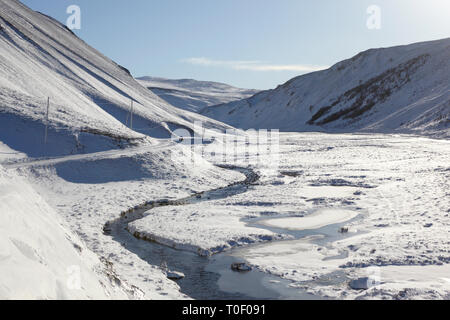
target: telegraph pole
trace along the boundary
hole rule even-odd
[[[48,134],[49,115],[50,99],[50,97],[48,97],[47,103],[46,118],[45,127],[45,131],[44,144],[47,144]]]

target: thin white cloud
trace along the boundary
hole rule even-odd
[[[203,57],[196,57],[192,58],[183,59],[182,62],[187,63],[194,65],[198,65],[208,67],[219,67],[228,68],[236,70],[263,71],[288,71],[307,72],[311,72],[326,69],[329,67],[327,66],[316,66],[296,64],[287,64],[283,65],[275,64],[268,64],[261,61],[247,61],[219,60],[215,60]]]

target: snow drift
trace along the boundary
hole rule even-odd
[[[138,143],[148,137],[168,138],[175,128],[185,128],[189,130],[195,120],[203,120],[205,128],[225,129],[225,125],[173,107],[139,84],[130,74],[128,70],[109,59],[85,43],[59,22],[45,15],[31,10],[16,0],[1,0],[0,5],[0,128],[0,139],[11,147],[33,156],[99,151],[121,146]],[[44,139],[48,96],[50,100],[50,108],[48,126],[48,147],[44,147]],[[134,112],[133,121],[130,116],[131,107]]]

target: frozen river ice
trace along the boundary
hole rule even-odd
[[[119,151],[119,156],[114,153],[45,161],[18,161],[8,166],[13,170],[18,170],[60,214],[93,252],[109,260],[120,277],[145,293],[147,297],[164,298],[180,298],[177,285],[163,278],[158,266],[164,261],[175,271],[182,271],[187,277],[177,282],[182,292],[193,298],[291,298],[306,299],[311,297],[344,299],[365,298],[409,299],[420,298],[448,298],[449,294],[450,228],[450,198],[448,193],[450,177],[450,141],[410,136],[306,133],[281,133],[276,171],[250,166],[260,179],[248,184],[232,183],[246,178],[239,172],[217,168],[206,162],[192,167],[169,157],[174,148],[162,142],[163,147]],[[121,213],[147,201],[166,198],[170,201],[191,199],[182,205],[154,207],[143,219],[127,222],[129,231],[125,230],[126,225],[116,224],[105,236],[102,229],[106,222],[118,218]],[[375,286],[365,290],[353,290],[347,284],[352,280],[371,276],[376,275]],[[235,260],[248,262],[253,268],[252,272],[245,274],[231,272],[230,265]],[[235,166],[248,168],[248,155],[238,149],[234,156]],[[133,234],[156,240],[164,245],[136,239]],[[216,165],[221,163],[205,157]],[[198,194],[199,190],[214,190]],[[214,149],[216,142],[207,146]]]

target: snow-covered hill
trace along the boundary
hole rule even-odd
[[[63,25],[50,17],[31,10],[16,0],[1,0],[0,5],[0,128],[0,139],[11,147],[32,156],[53,155],[103,150],[138,142],[148,137],[167,138],[175,128],[190,128],[195,120],[203,120],[205,127],[224,129],[225,125],[173,107],[140,85],[125,68],[120,66],[85,43]],[[48,146],[44,146],[47,100],[50,96]],[[133,120],[133,130],[126,128],[131,126],[130,112],[132,100],[134,113]]]
[[[6,170],[0,165],[0,272],[1,276],[0,287],[0,299],[106,299],[116,298],[123,299],[128,297],[124,290],[112,282],[113,273],[108,274],[105,268],[97,256],[84,245],[76,234],[67,228],[65,223],[52,207],[31,187],[27,181],[14,172]],[[0,143],[0,156],[11,150]]]
[[[372,49],[361,53],[350,59],[338,63],[327,70],[312,73],[295,78],[273,90],[263,91],[248,99],[208,108],[201,111],[205,115],[240,128],[275,128],[285,131],[325,131],[330,132],[347,131],[408,132],[448,137],[450,124],[450,38],[446,39],[382,49]]]
[[[223,83],[185,79],[176,80],[146,76],[137,79],[144,86],[149,89],[155,94],[172,105],[185,110],[196,112],[206,107],[215,105],[228,103],[234,101],[248,98],[257,93],[259,90],[237,88]]]

